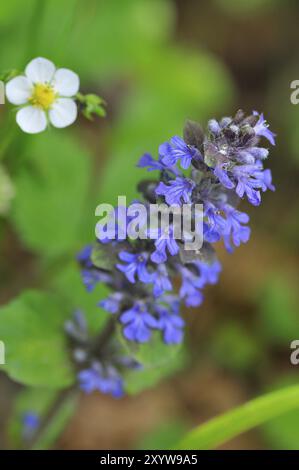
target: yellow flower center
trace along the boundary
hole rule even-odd
[[[39,107],[45,110],[48,110],[51,106],[55,100],[56,96],[56,94],[54,90],[50,85],[46,84],[41,84],[39,83],[35,85],[34,86],[33,92],[29,100],[32,105],[35,106]]]

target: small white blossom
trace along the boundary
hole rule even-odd
[[[25,75],[18,76],[9,81],[6,86],[6,95],[9,102],[20,107],[16,115],[16,120],[21,129],[25,132],[33,134],[41,132],[45,130],[49,121],[54,127],[61,128],[71,125],[76,120],[77,114],[77,106],[73,98],[74,98],[79,89],[79,78],[77,74],[70,70],[65,68],[56,69],[52,62],[44,58],[39,57],[32,60],[27,66],[25,70]]]

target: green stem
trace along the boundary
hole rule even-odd
[[[264,423],[276,417],[299,407],[299,385],[295,385],[278,391],[272,392],[261,397],[255,399],[237,408],[211,420],[196,428],[186,435],[177,445],[175,449],[195,449],[199,450],[214,449],[238,435]]]

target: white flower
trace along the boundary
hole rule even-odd
[[[70,70],[65,68],[56,69],[52,62],[44,58],[39,57],[32,60],[27,66],[25,70],[25,75],[18,76],[9,81],[6,86],[6,94],[8,101],[15,105],[21,106],[16,115],[16,120],[21,129],[25,132],[33,134],[41,132],[45,130],[49,121],[54,127],[61,128],[71,125],[76,120],[77,114],[77,106],[73,98],[79,90],[79,78],[77,74]]]

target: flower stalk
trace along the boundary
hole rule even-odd
[[[206,133],[198,123],[187,122],[182,138],[177,136],[160,145],[158,160],[147,154],[141,157],[138,166],[150,172],[158,172],[160,178],[141,181],[137,187],[143,195],[138,202],[143,205],[148,220],[152,203],[163,204],[170,208],[182,207],[186,203],[193,207],[199,204],[203,206],[203,244],[198,249],[188,250],[185,245],[195,233],[184,230],[180,239],[175,237],[180,220],[170,217],[167,235],[160,227],[148,230],[146,238],[123,237],[123,228],[118,224],[116,234],[97,228],[97,242],[84,248],[78,255],[83,281],[87,290],[92,291],[97,283],[104,283],[111,289],[111,294],[97,304],[112,315],[122,331],[125,341],[139,344],[150,342],[155,332],[159,332],[164,343],[170,345],[182,343],[185,323],[181,313],[181,307],[199,307],[203,300],[203,290],[206,285],[217,283],[221,269],[214,246],[217,242],[222,241],[229,254],[242,243],[246,243],[250,238],[249,216],[236,208],[243,198],[256,207],[261,204],[261,194],[269,189],[273,191],[271,171],[263,168],[269,152],[266,147],[261,146],[262,138],[274,146],[275,138],[262,114],[255,112],[248,116],[241,110],[233,117],[225,117],[219,121],[210,119]],[[77,358],[83,365],[78,375],[81,388],[88,392],[96,389],[119,397],[124,391],[124,368],[139,366],[135,362],[124,356],[112,335],[113,347],[100,358],[83,351]],[[85,318],[81,313],[69,333],[78,337],[83,335],[88,343]],[[127,208],[117,207],[115,213],[125,212],[126,226],[132,222],[132,215]],[[191,216],[193,227],[197,228],[194,211]],[[177,293],[173,288],[178,279],[180,286]]]

